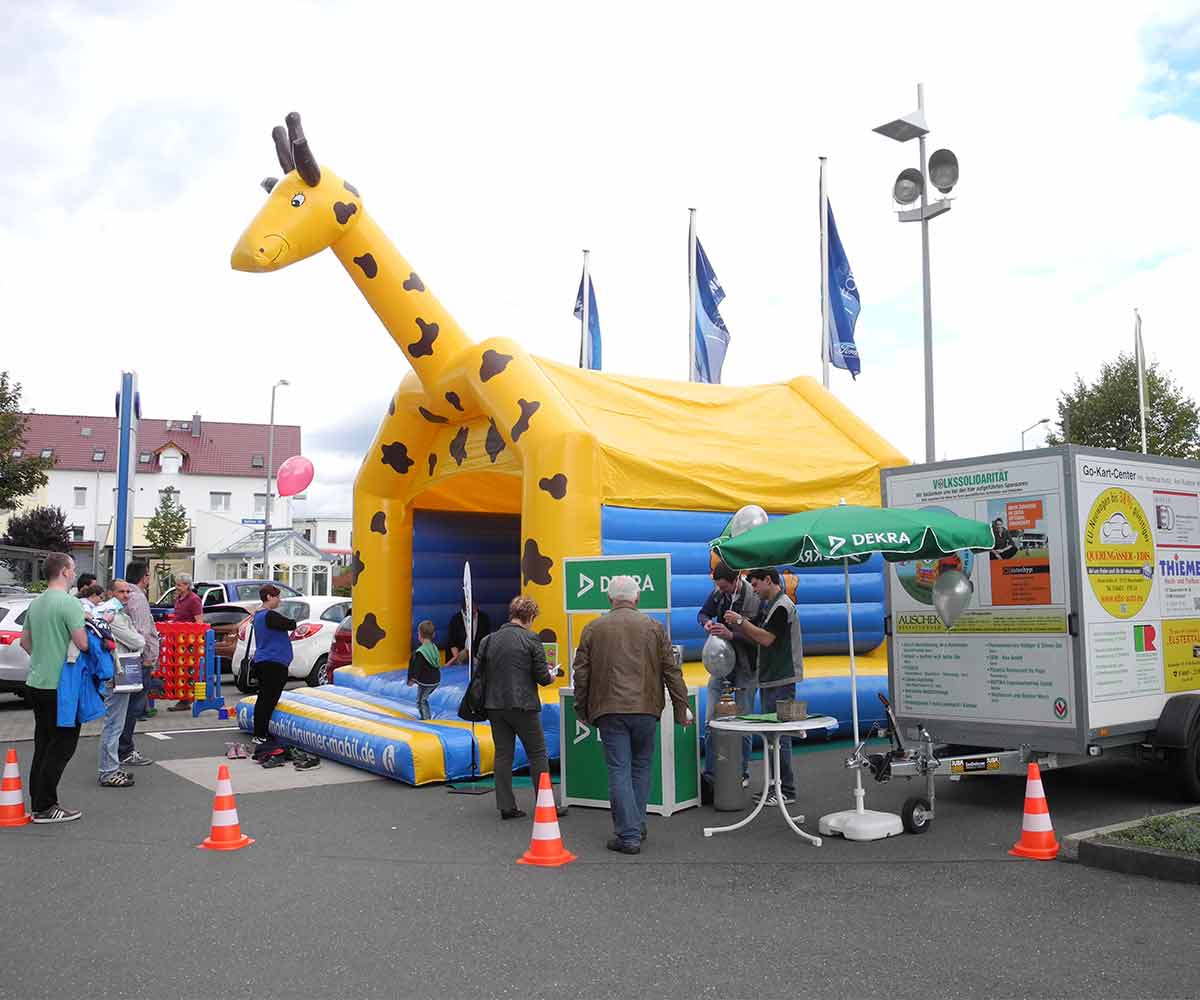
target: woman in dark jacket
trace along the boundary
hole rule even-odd
[[[255,758],[284,752],[271,741],[269,727],[271,717],[287,682],[293,653],[289,633],[297,628],[298,623],[277,611],[280,604],[280,589],[272,584],[267,584],[260,587],[261,608],[253,615],[253,629],[255,644],[253,659],[259,686],[254,713]]]
[[[518,808],[513,792],[512,777],[516,737],[520,738],[529,762],[535,797],[541,774],[549,771],[544,732],[541,723],[541,702],[535,685],[548,686],[554,678],[547,662],[543,645],[530,628],[540,609],[532,599],[518,596],[509,604],[509,621],[488,637],[479,649],[477,669],[482,670],[486,679],[485,704],[495,747],[495,781],[497,806],[504,820],[524,817],[528,813]]]

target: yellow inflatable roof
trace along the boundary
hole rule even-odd
[[[812,378],[802,376],[789,382],[745,387],[691,383],[591,372],[539,358],[533,359],[596,439],[602,456],[603,502],[621,506],[660,509],[734,510],[751,501],[772,512],[788,513],[836,503],[878,504],[880,468],[907,465],[908,459],[890,445]]]

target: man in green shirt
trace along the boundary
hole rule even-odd
[[[30,797],[34,823],[60,823],[80,819],[81,812],[61,806],[57,800],[57,787],[63,771],[75,752],[80,726],[64,727],[58,725],[58,687],[64,663],[72,646],[77,651],[86,651],[88,644],[81,604],[68,593],[76,577],[74,560],[67,554],[55,553],[45,558],[44,571],[47,581],[47,590],[33,601],[26,614],[20,646],[30,655],[30,669],[26,683],[35,716],[35,746],[30,772]]]

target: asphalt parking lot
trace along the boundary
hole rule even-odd
[[[313,772],[265,771],[240,761],[234,779],[242,828],[258,841],[243,851],[224,855],[195,849],[209,828],[213,778],[231,733],[190,730],[140,744],[162,764],[136,770],[135,789],[102,789],[95,782],[96,739],[83,739],[60,789],[62,801],[85,812],[78,824],[0,830],[6,912],[20,915],[0,938],[0,996],[179,997],[438,996],[789,996],[797,993],[897,997],[1193,997],[1200,993],[1200,973],[1192,960],[1199,898],[1194,887],[1102,872],[1073,864],[1023,861],[1006,854],[1020,830],[1024,780],[994,777],[939,786],[939,814],[928,833],[864,845],[828,839],[820,849],[797,841],[777,814],[765,813],[745,831],[707,839],[700,832],[716,815],[708,808],[650,820],[649,841],[639,857],[606,852],[608,813],[574,807],[561,823],[566,845],[580,860],[560,870],[535,870],[513,863],[529,843],[530,821],[499,822],[492,796],[456,796],[439,787],[414,789],[325,763]],[[1116,761],[1044,776],[1052,816],[1058,835],[1177,807],[1165,775]],[[808,829],[821,813],[850,806],[850,782],[841,745],[795,757]],[[895,810],[918,786],[899,781],[867,787],[867,806]],[[17,743],[25,775],[32,746]]]

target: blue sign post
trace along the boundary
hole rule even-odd
[[[140,397],[138,393],[136,372],[122,372],[121,386],[116,398],[116,413],[119,423],[115,527],[112,578],[123,577],[133,545],[132,536],[134,505],[134,483],[136,472],[138,423],[141,416]]]

